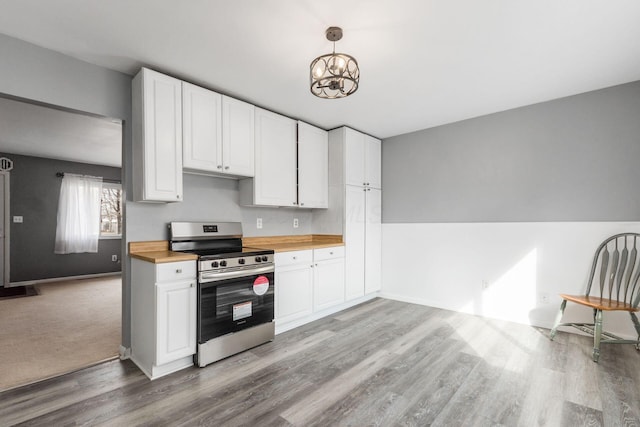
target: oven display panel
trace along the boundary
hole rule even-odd
[[[203,225],[203,232],[208,233],[217,233],[218,231],[218,226],[216,225]]]

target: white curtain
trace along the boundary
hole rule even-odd
[[[58,209],[55,248],[54,253],[63,254],[89,252],[96,253],[98,249],[98,243],[100,232],[100,220],[102,185],[102,177],[96,177],[77,175],[65,173],[62,181]]]

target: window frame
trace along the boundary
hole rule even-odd
[[[120,217],[120,225],[121,225],[119,234],[103,234],[101,225],[100,228],[100,234],[99,239],[103,240],[122,239],[122,226],[123,220],[122,216],[123,198],[122,199],[123,193],[122,184],[118,182],[102,182],[103,192],[105,188],[114,188],[120,190],[120,210],[121,208]],[[103,220],[102,211],[102,196],[101,198],[101,207],[100,224],[102,224],[102,218]]]

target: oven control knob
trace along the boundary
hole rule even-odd
[[[227,266],[227,262],[224,260],[222,261],[220,261],[220,265],[221,267],[225,267]]]
[[[238,260],[238,263],[242,265],[245,264],[245,259],[241,258]]]
[[[256,262],[261,262],[262,260],[260,256],[256,256],[255,259]]]
[[[262,261],[264,262],[268,261],[268,257],[266,256],[262,256]]]
[[[211,265],[213,269],[214,268],[217,268],[219,265],[217,261],[213,261]]]

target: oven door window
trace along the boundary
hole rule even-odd
[[[199,329],[199,342],[203,343],[213,338],[261,324],[272,321],[274,317],[274,273],[264,274],[201,284],[199,299],[200,310]]]

